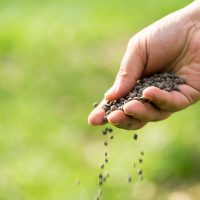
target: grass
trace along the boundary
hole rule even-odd
[[[100,133],[102,128],[89,127],[87,123],[87,116],[94,101],[100,100],[106,89],[111,86],[128,41],[133,34],[154,21],[171,12],[188,4],[190,0],[174,1],[157,1],[149,0],[142,2],[138,0],[130,1],[93,1],[89,0],[47,1],[7,1],[1,0],[0,5],[0,105],[0,200],[37,200],[78,199],[85,200],[92,199],[97,190],[97,183],[98,165],[102,158],[103,147]],[[139,144],[133,144],[132,135],[125,131],[115,129],[116,138],[111,145],[112,162],[109,166],[112,177],[105,187],[105,200],[112,199],[119,200],[123,199],[148,200],[152,199],[167,200],[173,191],[180,190],[195,198],[199,177],[198,172],[200,164],[198,158],[200,151],[198,142],[200,138],[198,133],[199,113],[199,103],[177,114],[163,122],[153,123],[139,131],[141,138]],[[142,148],[145,152],[145,158],[144,167],[146,175],[146,181],[128,186],[125,179],[130,171],[131,160],[136,158],[137,152]],[[75,182],[78,177],[80,181],[80,186],[76,186]]]

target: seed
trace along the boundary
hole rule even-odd
[[[99,186],[102,186],[103,185],[103,181],[101,181],[103,180],[99,181]]]
[[[100,169],[103,169],[104,168],[104,164],[102,164],[104,163],[100,164]]]
[[[108,156],[108,152],[105,152],[105,156]]]
[[[105,140],[104,145],[105,146],[109,145],[108,144]]]
[[[142,85],[136,85],[134,89],[136,90],[140,90],[141,86]]]
[[[110,110],[110,107],[105,105],[104,106],[103,104],[102,109],[106,112]]]
[[[107,164],[109,160],[108,159],[107,157],[105,160],[105,161]]]
[[[108,128],[108,132],[113,132],[113,129],[112,128]]]
[[[139,163],[143,163],[143,160],[141,159],[139,159]]]
[[[103,130],[102,133],[103,135],[107,135],[107,131],[105,130]]]
[[[141,150],[141,155],[144,156],[144,152],[142,151]]]
[[[178,91],[179,90],[178,85],[174,85],[173,88],[174,90]]]
[[[124,104],[128,103],[128,100],[126,100],[125,99]]]
[[[132,181],[132,177],[130,175],[128,178],[128,182],[131,183]]]
[[[144,172],[141,171],[143,170],[139,168],[138,171],[138,175],[140,175]]]
[[[140,100],[140,98],[138,97],[134,97],[133,100]]]
[[[138,139],[138,135],[136,134],[135,133],[133,137],[135,141],[136,140]]]
[[[111,112],[111,110],[108,110],[106,113],[106,115],[109,115]],[[108,120],[107,119],[107,121],[108,121]]]
[[[118,108],[114,105],[112,106],[111,107],[111,111],[114,111]]]
[[[99,173],[99,178],[102,179],[103,178],[103,174]]]
[[[112,135],[111,134],[110,139],[114,139],[114,136]]]
[[[168,87],[169,88],[164,89],[167,91],[171,91],[172,89]]]
[[[98,103],[96,102],[93,103],[93,108],[96,108],[98,105]]]
[[[108,179],[104,176],[103,178],[103,182],[106,182],[107,180]]]
[[[118,109],[118,110],[122,110],[123,112],[123,106],[119,106]]]
[[[169,73],[161,73],[159,74],[152,74],[154,75],[148,77],[144,77],[139,80],[137,80],[135,87],[125,96],[113,101],[108,101],[104,104],[102,108],[105,110],[106,114],[107,115],[111,113],[112,111],[117,110],[123,110],[123,105],[127,103],[132,100],[132,99],[137,100],[143,103],[146,102],[151,103],[148,101],[143,99],[142,97],[142,93],[144,89],[150,86],[154,86],[159,88],[163,90],[165,90],[169,92],[173,90],[178,90],[178,85],[186,83],[185,82],[185,80],[180,77],[176,76],[175,74]],[[107,122],[106,118],[105,121],[106,122]]]

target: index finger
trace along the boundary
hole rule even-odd
[[[104,100],[106,99],[102,100],[100,104],[95,108],[92,111],[89,115],[88,118],[88,123],[91,125],[96,126],[105,124],[105,120],[104,119],[106,118],[104,118],[106,114],[102,107],[105,104],[106,100]]]

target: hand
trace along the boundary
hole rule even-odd
[[[124,111],[115,111],[108,115],[108,122],[120,128],[127,129],[139,129],[149,122],[162,120],[168,117],[174,112],[181,110],[194,103],[200,99],[200,1],[195,1],[194,3],[156,22],[135,35],[129,42],[127,49],[114,83],[112,87],[107,91],[103,100],[99,106],[91,112],[88,118],[88,122],[92,125],[100,125],[104,123],[103,120],[105,113],[102,107],[103,103],[107,100],[115,100],[127,94],[134,86],[137,80],[144,76],[166,71],[174,73],[186,80],[186,84],[179,86],[180,92],[175,91],[171,92],[163,91],[155,87],[149,87],[143,91],[143,96],[153,102],[157,106],[155,107],[147,103],[143,103],[134,100],[123,106]]]

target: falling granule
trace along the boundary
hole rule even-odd
[[[113,129],[112,128],[108,128],[108,132],[111,132],[109,133],[113,132]]]
[[[139,163],[143,163],[143,159],[139,159]]]
[[[104,129],[107,131],[110,129],[107,127]]]
[[[93,108],[96,108],[98,106],[98,102],[94,102],[93,104]]]
[[[100,169],[103,169],[104,168],[104,164],[102,164],[104,163],[100,164]]]
[[[130,175],[128,178],[128,182],[131,183],[132,181],[132,177]]]
[[[134,134],[133,139],[136,140],[138,139],[138,135],[136,134]]]
[[[103,181],[101,181],[103,180],[99,181],[99,186],[102,186],[103,185]]]
[[[106,182],[107,180],[108,179],[104,176],[103,178],[103,182]]]
[[[110,137],[111,140],[115,138],[114,137],[112,134]]]
[[[103,130],[102,133],[103,135],[107,135],[107,131],[105,130]]]
[[[99,173],[99,177],[98,175],[99,179],[101,179],[103,178],[103,174],[101,173]]]
[[[105,141],[104,144],[104,146],[107,146],[108,144],[109,143]]]
[[[139,174],[137,175],[140,175],[144,172],[141,171],[143,170],[139,168],[137,173]]]

